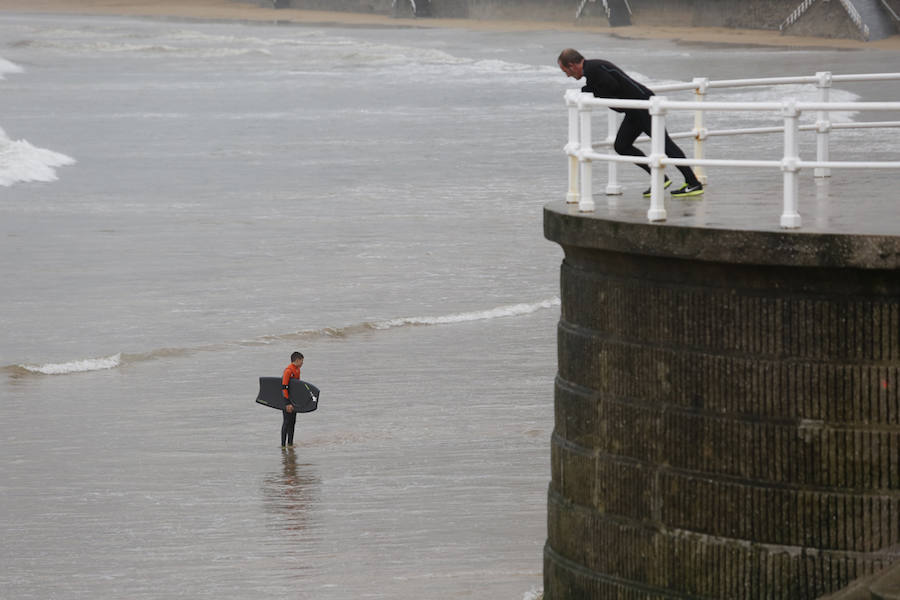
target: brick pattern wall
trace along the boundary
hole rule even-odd
[[[558,330],[559,371],[555,387],[555,427],[552,439],[552,476],[548,499],[548,538],[545,550],[545,597],[549,600],[584,598],[761,598],[812,599],[841,588],[900,559],[900,279],[896,270],[860,268],[819,268],[713,262],[567,246],[561,271],[561,318]]]

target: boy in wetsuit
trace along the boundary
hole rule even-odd
[[[293,442],[296,420],[296,413],[290,399],[289,388],[290,381],[293,379],[300,380],[300,369],[303,363],[304,357],[302,353],[294,351],[291,355],[291,364],[287,366],[284,370],[282,378],[282,392],[286,402],[283,412],[283,422],[281,432],[281,444],[282,448],[289,447],[293,447]]]
[[[586,59],[576,50],[570,48],[562,51],[558,58],[558,65],[567,76],[577,80],[583,77],[587,80],[581,91],[593,93],[594,97],[624,99],[647,100],[655,93],[629,76],[619,67],[608,61],[598,59],[594,60]],[[651,117],[647,109],[633,109],[611,108],[611,110],[625,114],[614,143],[614,149],[619,155],[646,156],[643,152],[634,146],[634,142],[642,132],[651,135]],[[674,197],[685,197],[703,195],[703,187],[690,166],[677,166],[685,179],[685,183],[670,194]],[[665,155],[674,158],[685,158],[685,154],[666,132],[665,137]],[[635,163],[643,170],[650,172],[649,165]],[[668,188],[672,181],[665,175],[664,187]],[[650,188],[644,192],[643,197],[650,197]]]

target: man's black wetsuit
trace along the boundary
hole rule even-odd
[[[600,59],[584,59],[583,72],[586,82],[581,91],[592,93],[595,97],[640,100],[647,100],[655,93],[629,76],[620,68],[611,62]],[[646,156],[643,152],[634,146],[634,142],[642,133],[651,134],[651,117],[648,110],[642,109],[611,108],[617,112],[622,112],[625,116],[619,129],[614,144],[615,151],[621,155]],[[665,132],[665,153],[669,158],[685,158],[685,154]],[[691,185],[699,183],[691,167],[678,166],[687,183]],[[644,164],[636,164],[649,173],[650,167]]]
[[[297,415],[296,411],[289,413],[287,411],[283,411],[283,422],[281,432],[281,446],[289,445],[293,445],[293,441]]]
[[[283,410],[283,423],[281,431],[281,446],[293,445],[293,441],[296,422],[296,412],[287,412],[287,410]],[[283,396],[286,402],[285,409],[290,403],[289,388],[290,380],[300,380],[300,368],[293,362],[285,368],[283,373],[282,380]]]

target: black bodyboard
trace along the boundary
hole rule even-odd
[[[289,389],[289,395],[296,412],[305,413],[317,410],[320,392],[318,388],[312,384],[301,380],[290,380]],[[278,377],[259,377],[260,387],[256,402],[274,409],[283,410],[286,404],[282,391],[282,379]]]

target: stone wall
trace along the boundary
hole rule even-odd
[[[310,10],[328,10],[344,12],[375,13],[376,14],[390,14],[392,10],[391,5],[391,0],[283,0],[284,4],[291,8],[305,9]],[[258,3],[260,0],[253,0]]]
[[[634,24],[653,25],[728,27],[758,29],[776,29],[800,2],[787,2],[776,0],[630,0],[633,11],[633,20]]]
[[[827,1],[819,0],[795,23],[788,28],[785,32],[792,35],[811,36],[834,38],[862,39],[862,34],[849,17],[841,4],[836,0]]]
[[[561,270],[561,317],[558,329],[558,363],[545,566],[546,600],[593,598],[721,598],[814,599],[900,560],[900,238],[717,230],[615,222],[577,213],[561,203],[545,207],[545,235],[566,251]]]
[[[777,30],[799,2],[776,0],[628,0],[632,10],[631,23],[635,25],[654,26],[701,26]],[[446,18],[502,19],[554,22],[573,22],[581,0],[420,0],[419,16],[430,16]],[[787,33],[825,37],[860,38],[860,32],[854,27],[838,0],[819,0]],[[285,5],[294,8],[317,10],[331,10],[403,16],[412,15],[407,0],[399,0],[393,8],[391,0],[279,0]],[[601,1],[585,4],[580,24],[595,26],[608,26]],[[246,0],[258,3],[267,3],[271,0]]]

